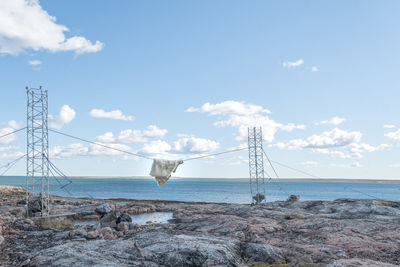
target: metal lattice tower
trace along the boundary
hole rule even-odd
[[[252,204],[259,204],[265,201],[266,195],[265,182],[264,173],[263,150],[262,127],[249,127],[248,130],[248,141],[249,161],[250,183],[250,188],[252,199]]]
[[[49,164],[47,159],[49,154],[48,127],[48,92],[41,87],[37,88],[30,88],[26,87],[27,97],[27,155],[26,176],[27,196],[26,194],[27,211],[29,210],[30,204],[33,205],[33,199],[40,200],[37,205],[40,205],[41,216],[48,214],[49,208]],[[28,216],[30,215],[28,211]]]

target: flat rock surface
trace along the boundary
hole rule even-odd
[[[133,225],[123,221],[124,227],[112,220],[102,229],[100,224],[75,226],[73,220],[91,220],[99,223],[101,215],[94,210],[99,207],[97,203],[84,199],[52,198],[52,218],[45,220],[38,218],[24,219],[24,190],[0,186],[0,235],[4,240],[0,245],[0,266],[270,266],[327,266],[331,267],[350,266],[400,266],[400,202],[367,199],[369,200],[340,199],[333,201],[311,201],[273,202],[257,206],[234,204],[196,203],[165,201],[113,200],[102,200],[116,214],[132,215],[153,212],[173,212],[173,219],[167,224],[148,224],[143,226]],[[55,214],[70,214],[56,218]]]

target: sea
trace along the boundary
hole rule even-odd
[[[154,179],[142,178],[129,179],[123,178],[50,178],[50,194],[61,196],[99,198],[124,198],[146,200],[164,200],[231,203],[251,203],[250,182],[245,179],[212,179],[208,178],[184,179],[171,179],[165,184],[159,187]],[[300,195],[300,200],[333,200],[341,198],[372,199],[380,199],[400,201],[400,183],[360,182],[336,182],[279,180],[274,179],[265,181],[266,201],[286,200],[290,194]],[[25,187],[25,176],[0,176],[0,185],[9,185]]]

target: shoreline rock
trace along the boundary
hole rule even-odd
[[[242,204],[214,203],[200,203],[129,200],[104,200],[110,209],[99,214],[99,206],[87,199],[74,199],[53,197],[52,211],[56,214],[74,213],[67,217],[44,220],[37,218],[24,219],[24,206],[21,201],[25,193],[10,194],[13,189],[7,188],[7,197],[2,197],[0,209],[0,266],[95,266],[267,266],[271,264],[286,266],[300,265],[337,267],[352,266],[400,266],[400,213],[399,202],[365,199],[340,199],[332,201],[278,201],[255,206]],[[142,226],[129,223],[130,216],[138,213],[155,212],[173,212],[173,219],[167,224],[150,223]],[[72,230],[68,228],[72,220],[87,218],[98,222],[94,225],[73,226]]]

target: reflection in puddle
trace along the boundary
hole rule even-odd
[[[92,226],[96,225],[97,222],[93,220],[89,220],[91,221],[75,221],[75,224],[73,225],[78,226]]]
[[[174,217],[172,212],[154,212],[152,213],[148,213],[137,215],[135,215],[131,216],[133,225],[134,224],[142,225],[146,225],[149,221],[149,223],[158,224],[165,224]]]
[[[132,224],[142,225],[146,225],[147,223],[158,224],[167,224],[169,220],[173,219],[173,213],[171,212],[155,212],[151,213],[147,213],[138,215],[135,215],[131,216],[132,220]],[[77,220],[76,222],[75,220],[75,226],[93,226],[97,225],[100,221],[91,220],[81,221]]]

